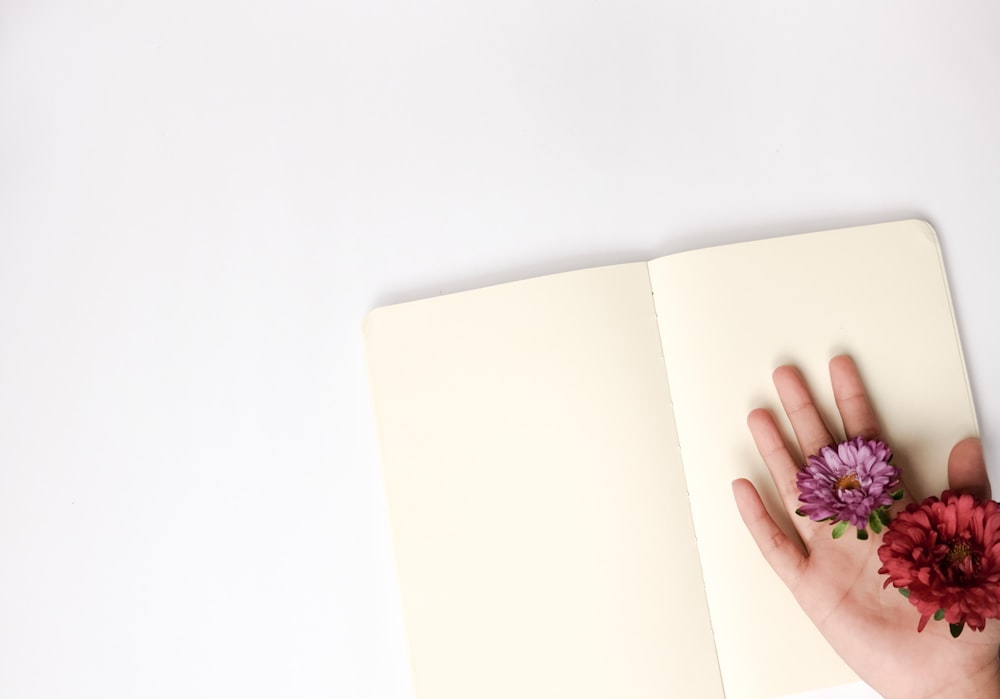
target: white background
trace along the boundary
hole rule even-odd
[[[409,680],[361,344],[362,315],[377,305],[568,269],[633,260],[714,244],[909,217],[928,218],[941,236],[989,457],[1000,464],[1000,334],[997,330],[1000,162],[1000,7],[993,2],[672,2],[668,0],[193,1],[0,1],[0,694],[4,697],[409,697]]]

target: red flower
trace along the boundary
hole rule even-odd
[[[987,618],[1000,619],[1000,504],[993,501],[978,501],[971,495],[947,491],[939,498],[931,497],[918,504],[912,503],[890,523],[878,551],[882,566],[878,572],[889,576],[884,585],[908,590],[909,600],[921,614],[917,631],[922,631],[929,619],[937,613],[960,630],[962,623],[977,631],[984,629]]]

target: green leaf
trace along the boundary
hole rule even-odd
[[[867,540],[869,537],[867,530],[859,528],[857,531],[857,539],[862,540]]]
[[[945,615],[945,611],[943,608],[936,611],[933,617],[935,621],[939,621],[943,619]]]
[[[875,534],[879,534],[882,530],[882,523],[876,511],[873,511],[869,517],[869,525],[872,530]]]
[[[846,530],[848,523],[847,521],[839,521],[833,528],[832,533],[832,537],[835,539],[840,538]]]
[[[906,588],[898,588],[899,593],[905,597],[908,598],[910,597],[910,591]]]
[[[882,524],[888,526],[891,521],[891,517],[886,506],[881,508],[879,508],[875,511],[878,517]]]
[[[903,498],[904,494],[904,490],[901,488],[893,492],[891,496],[893,500],[897,501]]]
[[[962,622],[949,624],[950,628],[951,635],[955,638],[959,637],[962,632],[964,628],[964,621]]]
[[[799,508],[795,510],[795,514],[801,517],[805,517],[807,515],[801,510],[803,509]]]

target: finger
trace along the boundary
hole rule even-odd
[[[766,509],[755,487],[747,479],[738,479],[732,482],[733,493],[738,510],[748,530],[765,559],[775,572],[790,589],[794,589],[807,563],[807,558],[793,541],[789,539],[776,524]]]
[[[848,355],[840,355],[831,359],[829,366],[830,376],[836,403],[842,419],[847,438],[862,437],[866,439],[879,439],[880,431],[878,420],[871,405],[854,361]]]
[[[852,358],[846,355],[839,355],[831,359],[829,367],[832,386],[836,403],[841,416],[847,438],[861,437],[867,439],[881,439],[881,427],[869,399],[857,367]],[[904,507],[911,499],[904,473],[900,472],[900,485],[906,494],[903,500],[898,504],[897,509]]]
[[[834,443],[834,439],[824,423],[800,372],[792,366],[781,366],[775,370],[772,377],[781,402],[790,422],[800,447],[803,458],[818,453],[821,448]]]
[[[978,498],[985,499],[991,499],[991,489],[980,440],[976,438],[968,438],[959,442],[952,448],[948,461],[948,475],[949,485],[951,489],[971,494]]]
[[[797,475],[799,471],[799,464],[789,451],[771,413],[764,409],[757,409],[748,414],[747,423],[757,449],[769,472],[785,507],[792,514],[800,505],[798,498]]]

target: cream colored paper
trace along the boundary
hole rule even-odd
[[[370,372],[415,689],[417,699],[722,697],[722,691],[645,263],[559,275],[376,310],[367,319],[365,328]]]
[[[829,648],[757,552],[732,503],[729,484],[736,477],[751,477],[760,488],[770,482],[746,429],[745,416],[753,407],[768,406],[780,414],[770,377],[773,367],[789,361],[802,367],[831,424],[840,427],[830,391],[827,364],[829,357],[846,350],[856,358],[897,460],[919,496],[939,493],[946,485],[945,463],[951,444],[978,431],[936,238],[927,223],[911,221],[699,250],[655,260],[650,267],[677,424],[726,693],[730,699],[768,697],[851,681],[855,676]],[[777,512],[776,495],[771,494],[770,509]]]
[[[651,262],[587,270],[375,310],[365,322],[369,366],[417,699],[481,697],[716,697],[758,699],[848,682],[854,677],[820,637],[758,553],[734,510],[730,480],[748,475],[761,487],[773,511],[780,511],[744,424],[753,406],[777,407],[769,374],[780,362],[800,365],[828,416],[835,417],[826,369],[829,357],[844,350],[855,356],[909,484],[922,495],[945,487],[944,463],[951,443],[977,429],[936,238],[927,223],[912,221],[742,244],[679,254]]]

